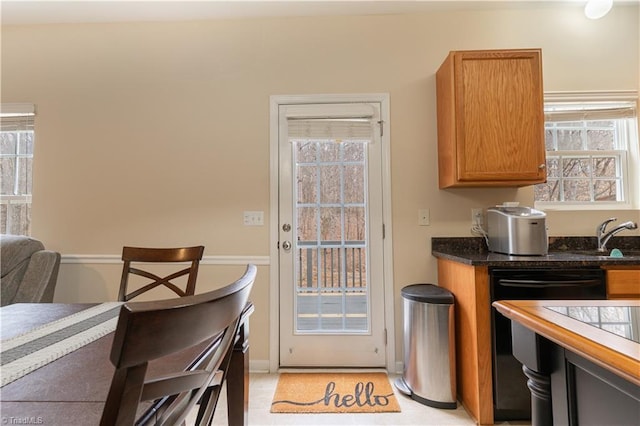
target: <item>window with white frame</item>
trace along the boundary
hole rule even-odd
[[[31,235],[31,211],[33,158],[34,136],[34,119],[35,113],[34,106],[30,104],[2,104],[0,112],[0,234]]]
[[[637,202],[638,184],[638,149],[637,98],[628,96],[610,100],[594,95],[594,99],[588,99],[590,95],[586,94],[573,100],[563,98],[545,97],[545,133],[547,176],[547,183],[535,185],[534,194],[536,208],[595,208],[612,209],[633,207]]]

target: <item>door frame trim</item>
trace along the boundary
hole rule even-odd
[[[357,103],[380,103],[380,113],[385,127],[381,138],[382,148],[382,176],[383,220],[385,227],[385,236],[383,240],[384,260],[383,268],[384,272],[384,321],[387,334],[386,355],[386,370],[396,373],[396,362],[394,300],[392,227],[390,150],[390,122],[389,93],[373,93],[366,94],[270,95],[270,218],[269,222],[270,244],[269,254],[270,262],[269,293],[270,325],[269,371],[274,374],[279,368],[279,343],[280,339],[279,316],[280,307],[279,286],[279,258],[277,246],[278,240],[278,205],[279,195],[278,191],[279,163],[279,106],[285,104]]]

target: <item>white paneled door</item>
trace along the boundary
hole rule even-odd
[[[280,104],[278,111],[279,172],[278,257],[279,279],[280,367],[384,367],[386,362],[383,220],[382,173],[383,165],[381,104],[374,102],[299,104]]]

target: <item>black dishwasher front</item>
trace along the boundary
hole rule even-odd
[[[499,300],[548,300],[552,299],[569,300],[606,299],[606,280],[604,271],[599,268],[560,269],[546,268],[514,269],[496,268],[490,270],[491,302]],[[491,323],[492,327],[493,398],[494,402],[494,420],[514,420],[531,418],[531,403],[530,392],[527,387],[527,379],[522,370],[522,365],[513,357],[510,320],[500,314],[492,307]]]

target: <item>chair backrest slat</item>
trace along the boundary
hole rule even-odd
[[[237,281],[222,288],[201,294],[151,302],[128,302],[122,306],[112,345],[111,360],[116,368],[100,425],[133,424],[140,401],[157,400],[151,405],[153,424],[172,424],[177,421],[181,422],[202,396],[214,387],[222,385],[243,311],[247,305],[250,292],[255,279],[257,268],[249,264],[244,274]],[[175,371],[153,379],[144,378],[149,361],[203,344],[208,341],[208,349],[194,357],[186,371]]]
[[[122,251],[123,269],[118,297],[118,301],[128,301],[148,291],[161,286],[168,288],[179,296],[186,296],[195,294],[195,287],[198,270],[204,251],[204,246],[168,248],[150,248],[125,246]],[[166,276],[161,277],[150,271],[141,269],[139,263],[166,264],[191,262],[190,266]],[[138,275],[151,281],[133,291],[129,291],[129,275]],[[184,290],[172,282],[174,279],[187,275],[187,280]]]

